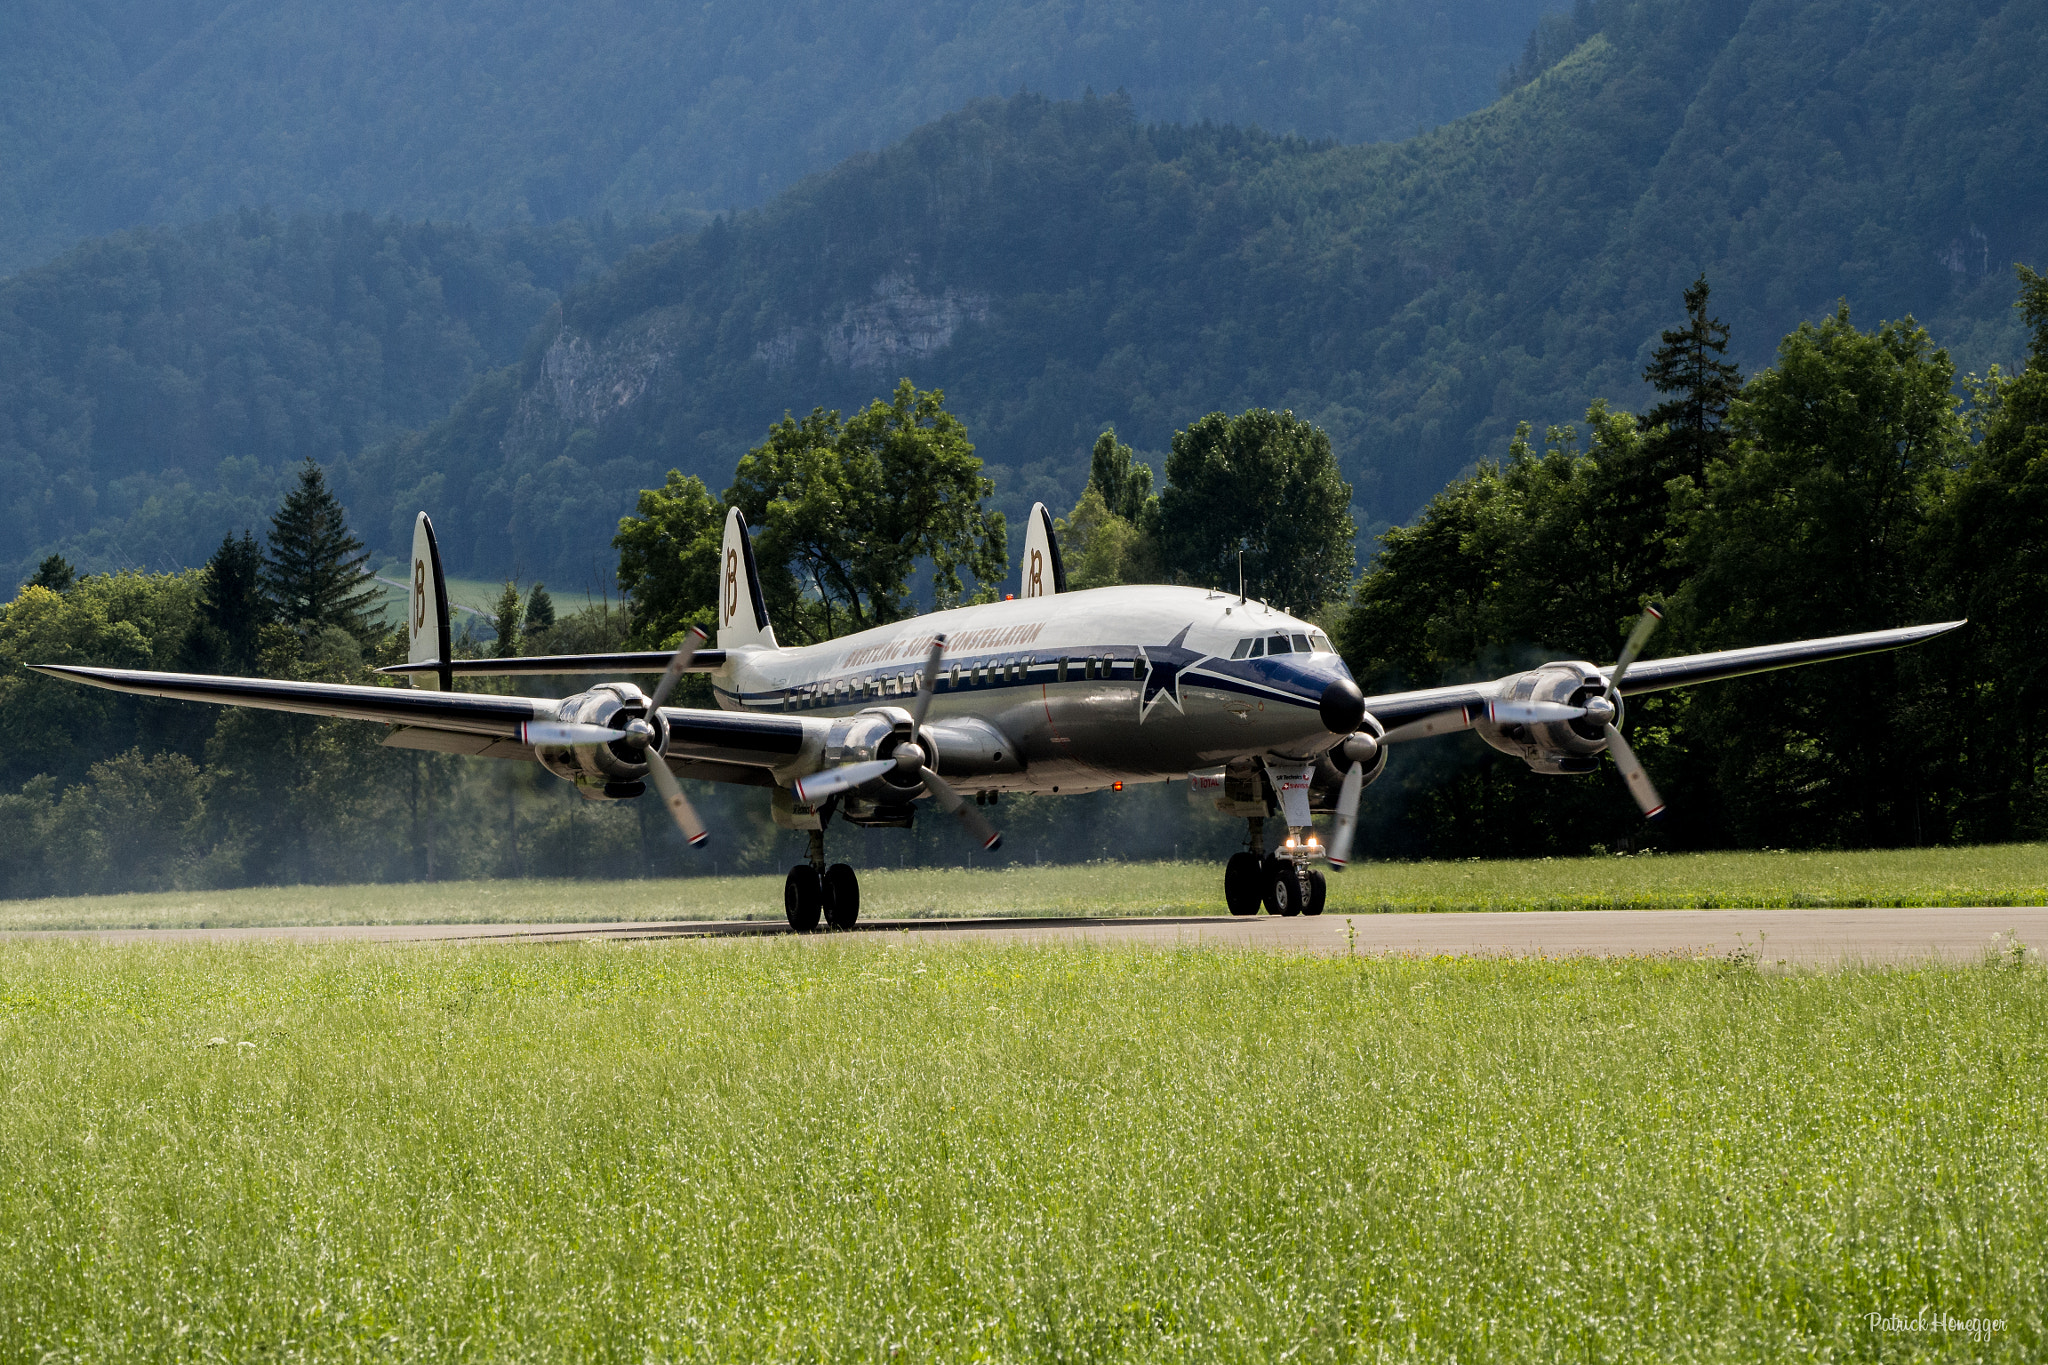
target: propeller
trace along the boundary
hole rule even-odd
[[[916,776],[943,811],[956,816],[987,851],[1000,848],[1001,836],[985,818],[928,765],[926,753],[917,740],[935,693],[946,641],[944,636],[934,637],[917,692],[910,705],[910,737],[894,745],[889,757],[843,765],[797,779],[793,785],[798,802],[812,806],[838,793],[867,784],[893,770]]]
[[[1624,778],[1630,792],[1647,819],[1658,819],[1666,808],[1645,770],[1613,721],[1617,711],[1615,703],[1623,677],[1661,621],[1661,612],[1652,604],[1647,607],[1628,637],[1609,678],[1605,697],[1592,699],[1597,705],[1589,705],[1587,714],[1600,716],[1609,752]]]
[[[528,744],[608,744],[622,742],[639,749],[648,773],[676,824],[692,846],[701,846],[708,838],[708,831],[683,792],[660,751],[653,748],[657,730],[646,718],[634,717],[622,728],[572,722],[527,722],[521,726],[521,742]],[[692,627],[664,672],[648,704],[650,717],[664,705],[698,648],[709,638],[701,627]]]

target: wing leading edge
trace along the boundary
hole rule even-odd
[[[433,690],[142,671],[69,665],[30,665],[38,672],[85,684],[133,694],[384,723],[408,728],[397,746],[450,752],[512,754],[510,749],[490,747],[488,740],[518,741],[524,722],[556,719],[558,702],[548,699],[442,692]],[[667,756],[678,763],[704,765],[685,772],[715,780],[759,781],[754,773],[739,778],[722,772],[726,767],[775,768],[788,763],[801,752],[807,729],[802,718],[664,706],[661,713],[671,732]],[[483,748],[461,741],[463,736],[484,737]]]
[[[1624,695],[1632,695],[1869,654],[1915,645],[1961,627],[1966,620],[1946,622],[1635,663],[1627,673],[1621,690]],[[1480,704],[1496,696],[1500,680],[1458,685],[1365,698],[1365,707],[1370,714],[1388,726],[1466,705]]]

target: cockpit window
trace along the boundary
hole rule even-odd
[[[1238,641],[1230,657],[1234,660],[1243,659],[1247,657],[1253,641],[1248,637]]]
[[[1291,652],[1292,647],[1287,636],[1283,635],[1275,635],[1269,640],[1267,651],[1269,655],[1275,655]]]
[[[1290,636],[1296,653],[1312,653],[1313,649],[1308,636],[1300,633]]]

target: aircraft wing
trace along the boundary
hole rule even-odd
[[[1966,621],[1956,621],[1656,660],[1637,660],[1627,673],[1620,691],[1626,696],[1895,649],[1923,642],[1962,626]],[[1497,697],[1501,679],[1365,698],[1366,711],[1389,727],[1467,705],[1478,705]],[[1602,668],[1603,675],[1611,675],[1611,668]]]
[[[506,757],[533,757],[520,735],[524,722],[555,719],[558,703],[551,699],[443,692],[432,690],[144,671],[69,665],[31,665],[36,671],[77,682],[133,694],[377,722],[398,727],[384,742],[399,747]],[[800,754],[807,731],[804,718],[664,706],[670,736],[667,755],[685,776],[759,784],[764,770],[783,766]]]
[[[451,674],[474,676],[592,675],[615,676],[627,674],[664,672],[674,658],[675,650],[518,657],[450,661],[445,667]],[[709,673],[723,666],[727,657],[723,649],[709,648],[697,650],[684,672]],[[390,665],[377,670],[381,673],[394,675],[433,674],[445,666],[436,661]]]

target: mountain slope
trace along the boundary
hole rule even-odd
[[[673,465],[722,487],[736,458],[786,407],[848,406],[884,391],[899,373],[945,390],[991,465],[1006,510],[1072,500],[1085,477],[1087,445],[1105,423],[1150,450],[1204,411],[1286,405],[1328,427],[1358,496],[1360,524],[1404,518],[1461,466],[1502,450],[1516,420],[1569,422],[1597,395],[1641,407],[1640,363],[1687,282],[1704,269],[1746,365],[1765,364],[1780,334],[1846,295],[1864,319],[1916,312],[1969,368],[2018,358],[2009,262],[2048,256],[2048,158],[2025,130],[2048,125],[2048,15],[2032,4],[1945,0],[1876,13],[1848,0],[1762,0],[1708,8],[1662,0],[1597,5],[1591,38],[1540,78],[1484,111],[1398,145],[1323,147],[1230,129],[1141,126],[1122,100],[983,102],[792,189],[761,210],[637,254],[576,292],[523,367],[494,376],[425,436],[364,454],[347,473],[351,496],[391,523],[431,485],[450,512],[454,553],[482,573],[583,561],[639,488]]]
[[[647,237],[566,227],[485,235],[466,228],[373,221],[362,215],[287,220],[247,211],[177,231],[139,230],[88,243],[43,267],[0,281],[0,570],[19,583],[43,554],[60,549],[86,569],[169,568],[202,563],[226,531],[262,525],[304,457],[330,461],[444,414],[478,376],[511,360],[562,289]]]
[[[1403,137],[1483,105],[1538,17],[1560,0],[1279,0],[1256,6],[1224,0],[872,0],[645,6],[597,0],[397,0],[371,5],[305,0],[248,5],[216,0],[18,0],[0,9],[0,271],[23,268],[86,236],[266,202],[291,211],[370,210],[486,224],[756,204],[801,176],[888,141],[972,99],[1029,88],[1060,96],[1127,88],[1146,118],[1231,121],[1348,140]]]

